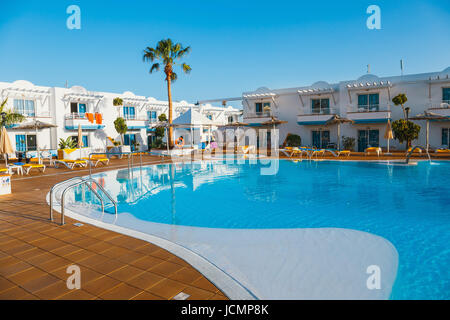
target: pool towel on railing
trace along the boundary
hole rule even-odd
[[[95,113],[95,119],[97,124],[102,124],[102,114],[98,113]]]
[[[89,122],[93,123],[94,121],[94,115],[91,113],[86,113],[86,116]]]

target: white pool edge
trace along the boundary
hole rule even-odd
[[[229,298],[233,300],[257,300],[257,297],[235,279],[230,276],[209,261],[190,250],[184,247],[165,239],[152,235],[108,223],[103,222],[81,215],[66,208],[65,215],[76,220],[93,225],[97,227],[112,231],[152,243],[166,250],[184,260],[192,266],[211,282]],[[53,209],[61,214],[61,208],[59,204],[54,204]],[[49,192],[46,197],[47,204],[50,204],[49,199]]]

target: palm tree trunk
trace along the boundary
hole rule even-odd
[[[172,111],[172,106],[171,87],[171,82],[170,75],[168,75],[167,77],[167,81],[168,101],[169,115],[168,120],[169,122],[168,139],[169,146],[172,150],[173,146],[173,142],[172,139],[173,135],[172,120],[173,122]]]

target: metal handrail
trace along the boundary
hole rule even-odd
[[[407,154],[406,158],[406,162],[404,163],[408,164],[411,156],[415,149],[425,149],[428,156],[429,161],[431,162],[431,158],[429,152],[427,148],[424,148],[420,146],[414,146]]]
[[[137,153],[139,153],[140,159],[140,167],[142,170],[142,153],[152,154],[148,151],[132,151],[130,152],[96,152],[90,153],[88,157],[89,163],[89,177],[92,178],[92,155],[107,155],[105,156],[112,155],[129,155],[128,160],[128,171],[130,172],[134,165],[133,159],[133,155]],[[131,160],[131,165],[130,163]]]
[[[53,221],[53,204],[52,193],[55,187],[69,181],[77,179],[82,179],[79,182],[71,184],[64,189],[61,196],[61,225],[64,225],[64,219],[65,215],[64,210],[65,195],[67,191],[77,186],[81,185],[86,184],[88,187],[101,202],[102,213],[104,213],[104,201],[102,197],[98,193],[98,192],[93,189],[89,182],[93,183],[104,193],[113,204],[115,208],[115,214],[117,219],[118,212],[118,208],[117,203],[107,191],[95,180],[91,178],[75,177],[64,181],[57,184],[52,187],[50,195],[50,220]]]
[[[78,179],[80,180],[84,180],[83,177],[79,176],[78,176],[71,178],[55,184],[52,187],[50,190],[49,201],[50,199],[50,220],[53,221],[53,192],[55,188],[61,185],[70,181]]]

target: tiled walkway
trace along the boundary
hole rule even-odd
[[[88,171],[57,169],[49,168],[44,175],[36,173],[22,178],[15,176],[13,180],[13,195],[0,196],[0,299],[171,299],[181,292],[190,295],[189,299],[227,299],[219,290],[189,264],[165,250],[150,243],[86,224],[79,227],[75,226],[75,220],[67,218],[64,227],[49,221],[49,207],[44,199],[51,186],[57,182],[74,176],[88,174]],[[74,264],[81,268],[81,289],[67,289],[66,280],[70,275],[66,273],[67,267]],[[126,167],[126,160],[115,160],[107,167],[96,171],[113,169],[118,166]],[[160,159],[146,157],[146,162],[155,161]],[[60,215],[56,213],[55,216],[58,223]]]

